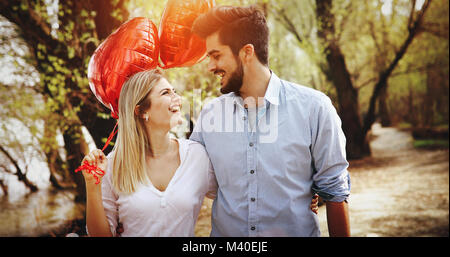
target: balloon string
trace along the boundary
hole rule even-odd
[[[98,184],[100,181],[100,180],[98,176],[103,176],[105,173],[105,171],[94,165],[90,165],[87,161],[84,161],[83,164],[76,169],[75,172],[78,172],[82,170],[86,170],[89,173],[93,175],[96,180],[96,183],[94,184]],[[116,124],[113,129],[113,130],[110,134],[103,148],[102,149],[103,152],[109,144],[112,139],[117,133],[118,120]]]
[[[94,165],[90,165],[87,160],[82,163],[84,164],[80,166],[74,171],[77,172],[82,170],[86,170],[89,173],[93,175],[96,180],[96,183],[94,184],[98,184],[100,181],[99,177],[97,175],[103,176],[105,173],[105,171]]]
[[[105,144],[102,149],[103,152],[109,144],[113,137],[116,135],[117,132],[118,120],[116,124],[113,129],[113,130],[109,136]]]

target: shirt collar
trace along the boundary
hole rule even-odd
[[[279,96],[280,92],[281,82],[277,75],[272,71],[271,72],[271,76],[265,95],[265,99],[274,105],[279,105]]]
[[[270,69],[271,75],[270,80],[264,96],[265,100],[274,105],[279,105],[279,96],[280,92],[281,82],[278,76],[271,70]],[[229,96],[233,97],[234,101],[233,100],[234,105],[238,104],[242,105],[242,99],[239,97],[233,92],[229,94],[231,95]]]

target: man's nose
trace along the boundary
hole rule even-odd
[[[208,64],[208,67],[207,67],[210,72],[214,72],[216,70],[216,66],[215,62],[210,60]]]

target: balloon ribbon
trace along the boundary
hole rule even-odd
[[[103,176],[105,173],[105,171],[94,165],[90,165],[86,160],[85,162],[84,160],[83,165],[79,166],[75,171],[76,172],[83,170],[85,170],[89,173],[93,175],[96,180],[96,183],[94,184],[97,184],[101,181],[100,180],[98,176]],[[113,130],[110,134],[103,148],[102,149],[103,152],[109,144],[113,137],[116,135],[117,132],[118,120],[116,124],[113,129]]]

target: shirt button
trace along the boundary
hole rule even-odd
[[[253,231],[256,229],[253,225],[251,228],[252,232]]]
[[[251,200],[253,203],[256,199],[252,197]]]
[[[249,143],[249,145],[251,148],[254,144],[253,143]]]
[[[245,121],[246,119],[245,115],[244,117],[241,118]]]
[[[252,170],[250,172],[251,174],[255,174],[253,173],[256,171]]]

